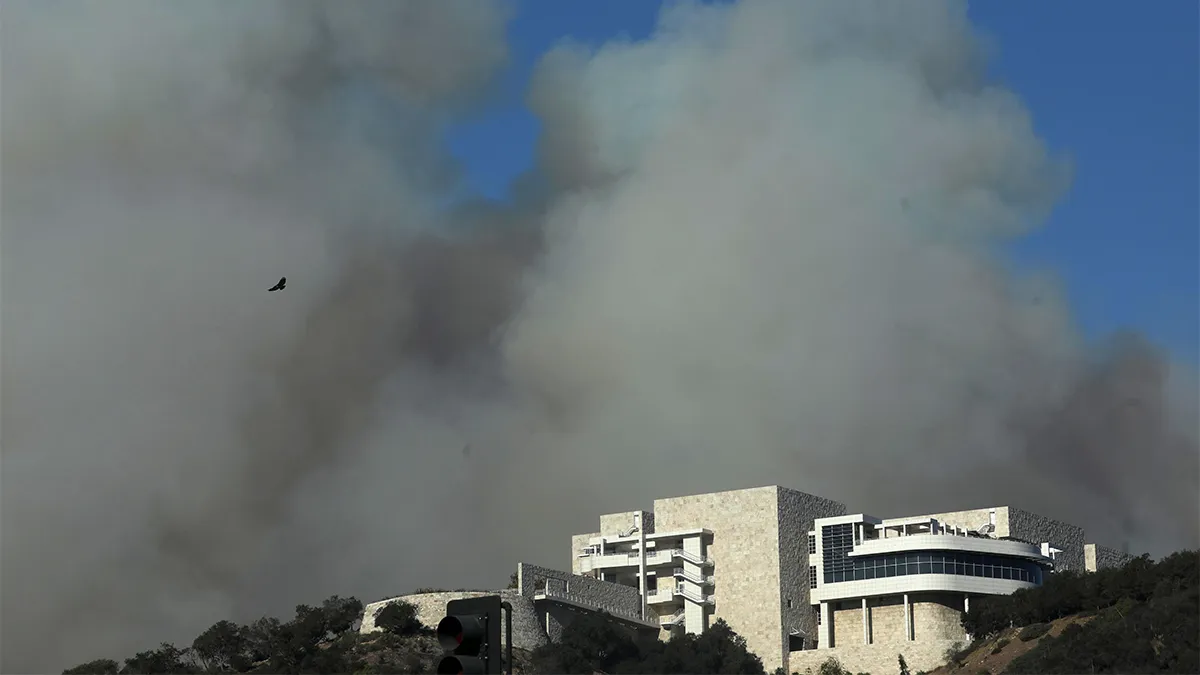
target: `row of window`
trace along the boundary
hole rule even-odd
[[[822,527],[822,563],[826,581],[828,581],[831,574],[838,573],[852,572],[853,568],[852,560],[847,554],[854,548],[854,526],[851,522],[843,524],[831,525]]]
[[[865,580],[917,574],[950,574],[1038,583],[1042,582],[1043,568],[1031,561],[995,556],[945,551],[912,552],[846,559],[851,565],[851,569],[826,569],[824,579],[826,583]],[[810,587],[816,587],[812,583],[814,568],[810,570]]]

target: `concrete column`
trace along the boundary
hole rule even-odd
[[[904,594],[903,597],[904,610],[905,626],[905,641],[911,641],[913,633],[912,626],[912,612],[908,594]]]
[[[821,624],[819,627],[819,648],[825,649],[833,647],[834,634],[832,613],[828,601],[820,603]]]
[[[868,599],[864,597],[861,601],[864,645],[871,645],[870,626],[870,617],[868,603]]]

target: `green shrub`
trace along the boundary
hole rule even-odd
[[[375,619],[376,625],[386,632],[395,635],[411,635],[420,632],[425,628],[417,617],[417,608],[412,604],[405,601],[397,601],[386,606],[376,612]]]
[[[1010,640],[1006,638],[1001,638],[996,644],[992,650],[990,655],[995,655],[1000,653],[1009,643],[1010,645]]]

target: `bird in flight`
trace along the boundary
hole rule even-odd
[[[281,277],[277,284],[267,291],[270,292],[281,290],[286,287],[286,277]]]

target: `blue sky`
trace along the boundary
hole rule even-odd
[[[1046,226],[1016,245],[1010,253],[1015,264],[1055,268],[1065,281],[1077,317],[1089,337],[1102,336],[1123,328],[1137,328],[1188,362],[1200,363],[1200,44],[1200,3],[1184,0],[1068,2],[1023,0],[1012,2],[974,2],[969,9],[976,26],[992,37],[998,49],[992,65],[993,75],[1021,95],[1032,112],[1037,129],[1054,151],[1068,153],[1075,162],[1075,183]],[[525,88],[537,58],[564,37],[595,44],[623,35],[637,39],[650,35],[661,3],[657,0],[520,0],[509,32],[514,58],[503,79],[503,95],[483,116],[455,127],[448,138],[453,152],[465,163],[469,185],[478,192],[502,199],[510,180],[531,165],[538,124],[522,104]]]

